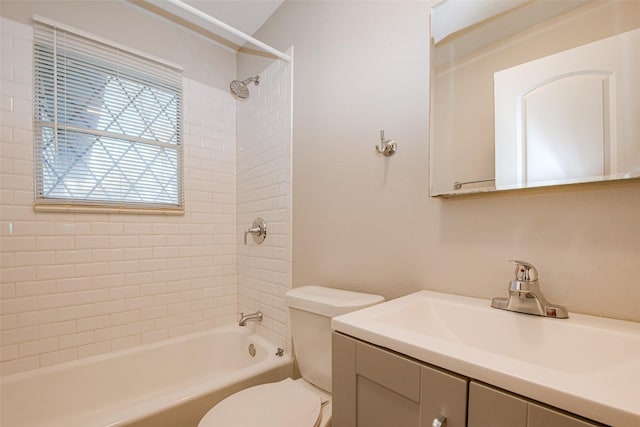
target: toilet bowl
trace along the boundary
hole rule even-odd
[[[197,427],[331,427],[331,318],[385,301],[382,296],[314,286],[306,286],[290,290],[285,297],[291,316],[292,338],[295,345],[296,358],[302,378],[294,380],[290,378],[278,382],[259,385],[238,392],[228,397],[209,410]]]

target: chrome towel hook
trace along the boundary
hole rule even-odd
[[[377,154],[387,157],[391,156],[396,153],[397,149],[397,142],[393,140],[389,140],[385,139],[384,134],[384,130],[380,130],[380,144],[375,146]]]

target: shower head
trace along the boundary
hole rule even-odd
[[[248,83],[254,82],[255,85],[259,85],[260,79],[259,75],[254,77],[251,77],[243,81],[235,80],[230,83],[230,90],[236,97],[241,99],[245,99],[249,97],[249,91],[247,87]]]

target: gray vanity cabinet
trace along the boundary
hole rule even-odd
[[[459,375],[414,360],[402,355],[352,338],[338,333],[333,333],[332,346],[332,383],[333,427],[431,427],[437,417],[447,417],[445,427],[597,427],[602,425],[544,406],[530,400]]]
[[[428,366],[392,352],[334,333],[332,342],[333,366],[333,427],[431,427],[434,419],[443,416],[447,419],[446,427],[464,427],[466,422],[466,407],[468,379]]]

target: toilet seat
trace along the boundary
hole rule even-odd
[[[228,397],[209,410],[199,423],[198,427],[317,427],[321,420],[321,409],[322,399],[318,395],[289,378],[283,381],[255,386],[236,393]]]

